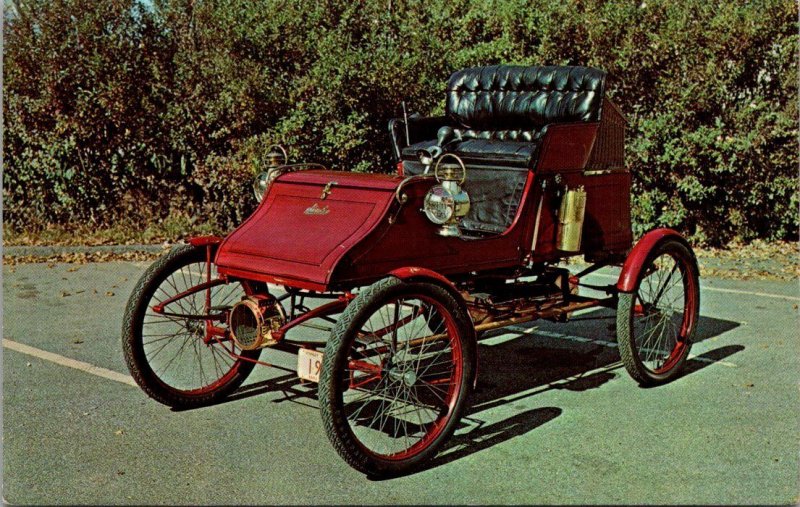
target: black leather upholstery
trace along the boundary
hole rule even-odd
[[[548,126],[555,123],[600,122],[606,74],[601,70],[585,67],[555,67],[490,66],[465,69],[454,73],[449,79],[447,87],[446,118],[409,118],[410,146],[406,146],[405,137],[396,120],[390,124],[396,157],[403,159],[406,175],[421,174],[426,169],[419,161],[416,151],[436,145],[436,128],[446,125],[451,126],[459,140],[448,144],[444,149],[461,157],[467,165],[468,173],[464,187],[470,195],[471,205],[468,215],[461,220],[462,228],[473,233],[500,233],[509,227],[517,211],[529,169],[535,167]]]
[[[605,72],[587,67],[556,67],[490,66],[465,69],[455,73],[450,77],[447,88],[447,114],[454,123],[473,130],[530,130],[555,122],[599,122],[605,78]]]
[[[432,126],[451,125],[462,141],[451,144],[450,150],[463,158],[479,163],[530,168],[536,162],[540,145],[549,124],[571,122],[596,122],[600,120],[606,73],[598,69],[575,66],[553,66],[533,67],[500,65],[463,69],[452,74],[447,84],[446,117],[410,119],[411,145],[400,149],[405,143],[398,142],[396,122],[391,125],[397,155],[404,160],[415,160],[417,149],[433,145],[435,137],[430,131]]]
[[[546,127],[539,130],[527,131],[522,137],[515,133],[510,135],[505,131],[485,131],[473,136],[462,134],[463,141],[453,143],[454,147],[451,151],[463,159],[465,163],[470,164],[490,165],[520,167],[528,167],[537,156],[541,139],[546,131]],[[436,140],[432,139],[410,145],[402,150],[402,159],[407,160],[417,160],[417,150],[428,149],[436,144]]]

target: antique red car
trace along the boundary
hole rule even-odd
[[[564,321],[577,310],[595,307],[616,308],[616,330],[621,358],[630,375],[643,386],[664,383],[678,376],[691,347],[699,306],[698,268],[691,246],[673,229],[652,230],[632,246],[630,210],[631,176],[624,163],[625,118],[606,94],[606,73],[589,67],[490,66],[459,70],[448,80],[445,117],[410,116],[390,122],[390,140],[398,165],[393,174],[366,174],[327,170],[319,164],[291,164],[276,150],[270,167],[254,183],[260,204],[251,216],[225,238],[201,236],[171,250],[146,270],[128,301],[122,333],[125,356],[134,379],[153,399],[176,408],[215,403],[239,387],[257,363],[263,350],[271,347],[298,352],[298,376],[317,382],[323,425],[335,449],[351,466],[367,474],[386,475],[407,472],[433,456],[452,435],[477,382],[477,340],[485,331],[539,319]],[[580,281],[586,274],[610,264],[622,267],[616,284],[594,287]],[[576,275],[558,264],[566,257],[581,255],[591,266]],[[578,295],[581,285],[605,292],[603,298]],[[309,340],[305,332],[325,332],[327,341]],[[310,309],[308,298],[330,300]]]

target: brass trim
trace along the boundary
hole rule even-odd
[[[329,181],[325,186],[322,191],[322,193],[320,199],[323,200],[327,198],[330,194],[332,191],[332,186],[334,185],[338,185],[338,182],[334,181]]]
[[[416,179],[420,180],[427,179],[433,179],[435,176],[428,174],[422,174],[420,175],[412,175],[407,177],[399,183],[396,189],[395,194],[395,198],[399,204],[405,204],[409,197],[405,194],[400,194],[404,186],[411,181]]]

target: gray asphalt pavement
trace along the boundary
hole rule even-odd
[[[259,368],[229,402],[196,410],[176,412],[149,399],[142,391],[103,371],[127,374],[119,339],[124,304],[145,263],[112,262],[97,264],[26,264],[3,268],[3,498],[9,504],[717,504],[797,504],[800,500],[800,350],[797,282],[768,282],[703,279],[699,335],[685,376],[665,386],[644,390],[631,380],[619,362],[610,319],[578,320],[565,324],[536,323],[492,334],[479,348],[480,382],[473,406],[450,445],[426,470],[397,479],[373,481],[349,468],[335,453],[324,434],[313,387],[282,371]],[[292,367],[294,356],[270,350],[267,359]],[[595,281],[609,283],[613,271],[599,273]],[[590,312],[577,317],[611,317],[612,313]]]

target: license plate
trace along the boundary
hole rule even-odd
[[[297,369],[298,375],[301,379],[312,381],[318,383],[322,366],[323,356],[322,352],[311,349],[299,348]]]

